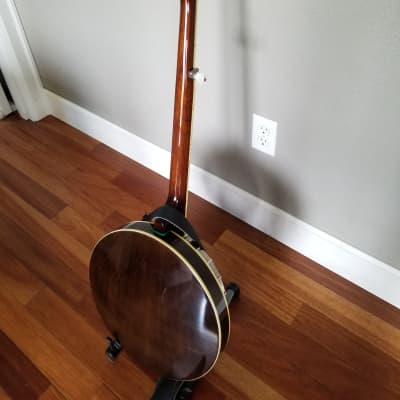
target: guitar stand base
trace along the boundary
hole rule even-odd
[[[150,400],[188,400],[191,398],[196,381],[176,381],[165,378],[160,378],[157,384],[154,392]],[[232,282],[228,284],[225,291],[225,295],[227,300],[228,305],[234,300],[238,299],[240,295],[240,289],[237,284]]]
[[[161,378],[158,382],[156,386],[155,390],[150,400],[189,400],[191,397],[193,391],[194,381],[176,381],[165,378]]]
[[[106,340],[109,345],[106,350],[105,353],[107,357],[110,361],[114,362],[121,351],[122,351],[123,347],[120,342],[116,339],[113,339],[107,336]]]

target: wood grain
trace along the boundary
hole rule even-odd
[[[65,207],[65,203],[49,192],[48,192],[39,185],[12,167],[4,161],[0,160],[0,177],[2,184],[6,186],[24,199],[29,199],[30,204],[41,212],[46,216],[50,218],[57,214],[61,210]]]
[[[241,290],[252,300],[283,321],[289,324],[294,320],[303,303],[301,299],[293,295],[291,291],[286,290],[274,280],[268,279],[268,275],[264,269],[255,267],[247,254],[243,253],[239,256],[223,249],[223,240],[217,242],[216,247],[206,247],[209,253],[219,267],[222,276],[228,281],[241,282]],[[235,268],[231,267],[235,264]]]
[[[139,396],[144,398],[147,393],[145,388],[151,385],[149,378],[131,364],[126,358],[120,359],[118,363],[112,365],[104,356],[104,351],[106,344],[104,337],[100,335],[91,327],[51,290],[45,288],[28,304],[27,308],[32,316],[44,326],[46,326],[47,330],[73,355],[83,364],[101,378],[103,382],[124,399],[134,399]],[[128,386],[124,383],[132,378],[132,383]],[[109,374],[111,368],[114,374]]]
[[[39,133],[37,130],[29,129],[25,130],[25,140],[28,135],[33,139],[33,143],[38,143],[39,147],[44,144],[51,150],[52,154],[58,158],[62,164],[71,164],[76,166],[78,170],[94,171],[107,179],[112,179],[119,171],[115,170],[112,165],[106,165],[91,156],[91,152],[75,140],[71,140],[71,139],[62,134],[58,134],[59,129],[49,124],[45,123],[41,125],[42,128]]]
[[[0,382],[0,400],[10,400],[10,398],[6,393],[1,384]]]
[[[111,232],[117,229],[119,229],[127,225],[127,223],[133,222],[128,217],[123,215],[117,211],[114,211],[114,212],[107,216],[100,224],[101,229],[102,229],[107,232]]]
[[[24,125],[16,127],[15,125],[10,125],[5,129],[2,132],[0,139],[0,148],[5,151],[11,147],[20,154],[31,161],[47,170],[51,170],[59,176],[68,176],[72,171],[76,169],[76,166],[68,162],[60,162],[60,159],[51,152],[42,144],[33,140],[25,131],[35,130],[34,125],[33,127],[28,123],[23,121],[22,124],[27,124],[26,128]]]
[[[240,354],[240,364],[260,379],[266,382],[277,392],[288,398],[321,399],[363,399],[367,398],[376,399],[381,398],[392,399],[399,398],[379,382],[368,379],[365,375],[354,370],[353,365],[344,362],[334,354],[319,344],[316,337],[310,338],[276,318],[271,314],[263,312],[259,306],[243,297],[235,307],[236,313],[230,346],[227,353]]]
[[[66,400],[66,399],[54,386],[50,386],[40,397],[39,400]]]
[[[165,200],[165,194],[168,187],[168,183],[166,179],[161,177],[152,171],[147,170],[142,166],[136,168],[122,171],[112,182],[121,189],[129,193],[136,198],[145,203],[149,206],[147,211],[151,211],[163,204]]]
[[[202,380],[197,383],[194,390],[194,393],[191,400],[200,400],[204,399],[211,400],[223,400],[229,398],[221,391],[208,380]]]
[[[298,314],[293,324],[296,329],[309,337],[314,339],[338,358],[347,364],[351,364],[355,371],[362,375],[367,379],[373,382],[379,382],[379,386],[383,387],[400,397],[400,382],[398,378],[400,375],[400,367],[398,362],[393,358],[387,355],[377,348],[371,346],[361,338],[355,335],[350,331],[339,326],[320,312],[305,304]]]
[[[79,213],[85,216],[86,219],[94,223],[100,222],[108,215],[113,212],[112,207],[97,203],[92,196],[86,196],[67,182],[63,176],[57,173],[57,170],[47,169],[45,165],[39,165],[30,160],[30,156],[25,156],[10,146],[5,146],[4,151],[0,152],[0,157],[12,165],[17,171],[21,172],[28,177],[37,182],[49,192],[61,199]],[[49,153],[52,153],[49,148]]]
[[[59,233],[66,233],[88,249],[91,250],[100,237],[104,235],[108,230],[100,228],[100,227],[84,220],[85,218],[69,206],[67,206],[51,219],[60,229]],[[75,243],[70,248],[73,253],[80,255],[80,260],[87,264],[88,257],[88,253]],[[76,253],[72,248],[77,246]],[[68,242],[73,242],[69,238]]]
[[[54,254],[48,251],[48,248],[42,243],[27,233],[16,224],[5,214],[0,209],[0,241],[5,248],[9,251],[35,275],[39,279],[45,284],[53,289],[62,297],[67,299],[72,302],[79,302],[82,298],[84,283],[65,263]]]
[[[81,194],[88,196],[96,196],[100,204],[102,204],[106,207],[112,205],[113,210],[116,210],[124,215],[129,215],[130,218],[127,222],[134,220],[141,220],[146,210],[147,206],[142,201],[138,201],[135,197],[126,192],[102,177],[87,171],[77,171],[70,176],[67,180],[70,184],[72,186],[79,190]]]
[[[400,314],[398,309],[347,280],[338,278],[334,272],[330,271],[299,253],[259,231],[234,218],[224,220],[226,229],[230,229],[246,240],[263,251],[273,256],[294,269],[335,293],[362,308],[367,309],[370,313],[396,327],[400,329]],[[219,215],[223,216],[224,212],[218,209],[219,213],[209,220],[213,225],[216,221],[220,221]]]
[[[104,385],[103,384],[100,388],[94,395],[91,399],[92,400],[117,400],[121,398],[119,397],[106,386]]]
[[[319,310],[343,327],[351,331],[357,336],[362,337],[372,345],[380,349],[400,361],[400,330],[351,302],[347,300],[286,265],[230,231],[226,231],[217,242],[216,247],[228,257],[230,257],[232,263],[237,259],[241,260],[241,267],[256,271],[260,274],[264,274],[264,279],[273,280],[279,287],[292,294],[303,302]]]
[[[83,318],[97,333],[101,334],[103,338],[110,335],[103,322],[96,308],[92,294],[89,287],[87,287],[84,295],[81,301],[77,304],[71,304],[77,314]]]
[[[0,356],[0,386],[4,388],[5,393],[12,398],[19,399],[35,399],[45,392],[50,385],[48,380],[25,355],[22,351],[18,349],[12,341],[0,330],[0,347],[2,350]]]
[[[28,234],[32,234],[38,240],[45,245],[54,249],[54,253],[61,259],[83,279],[86,279],[86,274],[82,273],[89,260],[89,250],[84,246],[69,235],[69,233],[57,226],[35,210],[31,205],[23,200],[7,189],[0,185],[0,194],[3,200],[0,206],[1,210],[12,219],[20,227]]]
[[[186,216],[186,206],[188,185],[191,133],[193,107],[194,85],[193,79],[189,78],[189,73],[194,67],[195,28],[196,22],[196,0],[180,0],[180,15],[178,49],[176,77],[172,143],[170,176],[167,203],[170,206],[178,210]]]
[[[101,386],[101,380],[96,376],[94,372],[85,367],[78,358],[74,356],[64,347],[62,343],[56,340],[51,333],[34,318],[26,309],[11,298],[6,298],[1,292],[0,297],[0,328],[53,384],[64,394],[68,394],[69,398],[79,400],[83,398],[89,398]]]
[[[0,122],[0,154],[2,179],[0,187],[0,400],[37,398],[44,400],[95,399],[149,399],[155,382],[130,361],[124,351],[113,365],[104,358],[106,329],[95,308],[88,283],[86,261],[92,244],[102,233],[116,228],[145,211],[150,211],[164,202],[168,187],[168,181],[52,117],[36,123],[21,120],[14,115]],[[236,280],[242,287],[241,299],[231,306],[232,331],[230,341],[216,368],[196,386],[194,400],[234,399],[331,400],[400,399],[400,311],[194,195],[189,195],[189,218],[221,272],[225,281]]]
[[[1,285],[4,291],[6,291],[11,294],[22,304],[27,304],[44,285],[40,279],[39,279],[30,271],[11,253],[0,243],[0,257],[1,261],[0,276]]]
[[[91,152],[94,149],[99,145],[99,142],[95,139],[87,135],[82,134],[81,132],[62,121],[52,116],[48,116],[40,122],[41,126],[56,135],[60,135],[66,140],[63,142],[68,144],[72,141],[78,144],[85,149]],[[30,128],[30,124],[28,121],[28,125]]]
[[[217,378],[221,378],[227,382],[233,387],[240,392],[240,398],[246,398],[254,400],[262,400],[266,399],[273,400],[285,400],[285,398],[262,380],[245,368],[228,354],[223,354],[219,362],[215,369],[216,375]],[[216,378],[216,383],[218,386],[218,381]]]

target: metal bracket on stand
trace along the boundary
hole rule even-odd
[[[106,341],[107,341],[109,345],[106,350],[105,353],[107,357],[110,361],[114,362],[119,354],[122,350],[123,348],[121,344],[117,339],[113,339],[107,336]]]

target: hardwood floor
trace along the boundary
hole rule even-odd
[[[167,190],[166,180],[52,117],[34,123],[21,120],[14,115],[0,122],[0,399],[80,399],[149,399],[155,384],[122,353],[115,364],[108,362],[104,356],[106,330],[95,309],[88,284],[88,262],[91,248],[101,235],[132,220],[140,219],[144,213],[164,203]],[[213,372],[198,384],[193,399],[250,399],[261,400],[322,399],[400,399],[400,311],[192,194],[189,201],[189,217],[221,272],[225,282],[236,281],[241,285],[241,298],[231,306],[232,328],[231,340]]]

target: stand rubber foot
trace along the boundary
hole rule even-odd
[[[232,282],[226,286],[226,294],[228,301],[229,299],[228,303],[239,298],[240,296],[240,288],[236,283]]]
[[[110,361],[114,362],[121,351],[122,351],[123,347],[120,342],[116,339],[113,339],[107,336],[106,341],[107,341],[109,345],[106,350],[105,353],[107,357]]]

